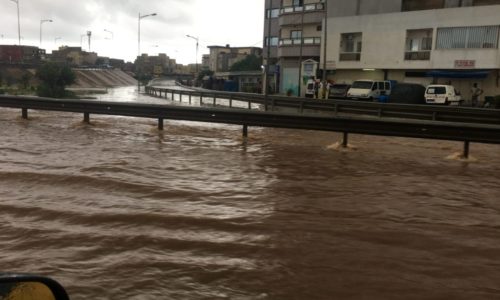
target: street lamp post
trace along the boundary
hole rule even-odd
[[[138,84],[138,93],[140,93],[140,79],[142,78],[139,78],[139,66],[138,68],[139,63],[139,59],[141,55],[141,49],[140,44],[141,40],[140,35],[141,37],[141,29],[140,25],[141,23],[141,19],[152,16],[156,16],[158,14],[154,13],[153,13],[145,15],[141,15],[141,13],[139,13],[138,16],[138,54],[136,62],[137,62],[136,67],[136,72]]]
[[[141,15],[139,12],[138,23],[138,56],[142,55],[141,54],[140,41],[141,41],[140,37],[141,33],[141,29],[140,25],[141,19],[152,16],[156,16],[158,14],[154,13],[145,15]]]
[[[44,20],[40,20],[40,48],[42,48],[42,24],[48,22],[53,22],[53,20],[49,19],[42,19]]]
[[[114,36],[113,32],[110,31],[106,29],[104,29],[104,31],[110,34],[111,34],[111,40],[115,39],[114,38]],[[106,38],[104,39],[108,39],[110,38]]]
[[[21,41],[20,24],[20,15],[19,4],[19,0],[10,0],[13,2],[17,4],[17,9],[18,25],[18,33],[19,45],[21,45]]]
[[[196,40],[196,66],[195,64],[196,72],[196,76],[198,76],[198,53],[199,43],[199,39],[200,38],[189,35],[186,35],[186,37],[191,38],[195,40]]]

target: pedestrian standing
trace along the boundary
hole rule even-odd
[[[479,105],[479,101],[480,97],[484,92],[481,88],[478,87],[477,83],[474,83],[472,88],[471,89],[472,101],[472,105],[473,107],[477,107]]]

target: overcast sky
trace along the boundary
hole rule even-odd
[[[190,35],[200,38],[198,62],[201,62],[201,55],[208,52],[207,46],[212,45],[251,46],[262,47],[264,14],[264,0],[85,0],[19,0],[20,10],[22,44],[39,46],[40,19],[52,19],[53,23],[43,23],[43,48],[49,52],[61,45],[80,46],[82,42],[81,36],[88,31],[92,31],[91,50],[101,55],[133,61],[137,55],[138,47],[138,14],[144,15],[157,12],[157,16],[144,18],[141,22],[141,52],[153,55],[164,53],[183,64],[194,63],[196,56],[196,41],[185,36]],[[18,44],[17,21],[17,10],[15,0],[0,0],[0,44]],[[83,42],[84,50],[89,50],[86,38]],[[104,29],[113,32],[113,39]]]

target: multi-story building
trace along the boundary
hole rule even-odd
[[[269,58],[269,77],[268,82],[273,91],[298,95],[304,95],[305,86],[308,80],[317,76],[318,64],[320,60],[322,24],[326,14],[324,0],[265,0],[264,48],[263,55],[266,66]]]
[[[175,60],[171,59],[165,53],[161,53],[156,56],[150,56],[147,54],[143,54],[136,59],[135,63],[138,74],[149,74],[159,76],[163,74],[171,74],[175,72],[177,64],[176,64]]]
[[[0,45],[0,63],[18,64],[22,63],[29,64],[36,64],[45,58],[45,50],[37,47],[32,46],[28,46],[20,45],[22,46],[14,45]]]
[[[204,70],[209,70],[210,68],[210,55],[208,54],[203,54],[202,58],[201,69]]]
[[[462,94],[464,99],[470,99],[472,84],[477,83],[485,92],[484,96],[500,94],[500,56],[499,45],[500,23],[500,0],[328,0],[327,24],[326,59],[322,50],[320,67],[324,63],[336,73],[328,78],[337,82],[351,82],[358,79],[387,79],[426,85],[432,83],[446,83],[454,85]]]
[[[53,51],[50,56],[50,60],[54,62],[62,63],[66,63],[76,67],[87,66],[94,66],[98,59],[97,53],[83,51],[81,47],[74,47],[62,46],[57,50]]]
[[[230,70],[231,66],[240,61],[244,59],[250,55],[254,55],[258,57],[262,57],[262,48],[254,47],[230,47],[230,44],[225,46],[208,46],[210,52],[208,60],[209,69],[215,72],[226,72]]]

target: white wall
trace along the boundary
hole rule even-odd
[[[455,60],[476,60],[476,69],[500,69],[500,49],[461,49],[433,50],[429,61],[404,61],[407,29],[416,29],[433,28],[434,45],[438,27],[477,26],[500,25],[500,5],[467,7],[420,11],[345,17],[334,17],[328,19],[327,62],[335,62],[336,69],[361,69],[365,68],[386,69],[455,69]],[[363,50],[360,62],[351,62],[339,61],[339,56],[341,33],[363,32]]]

